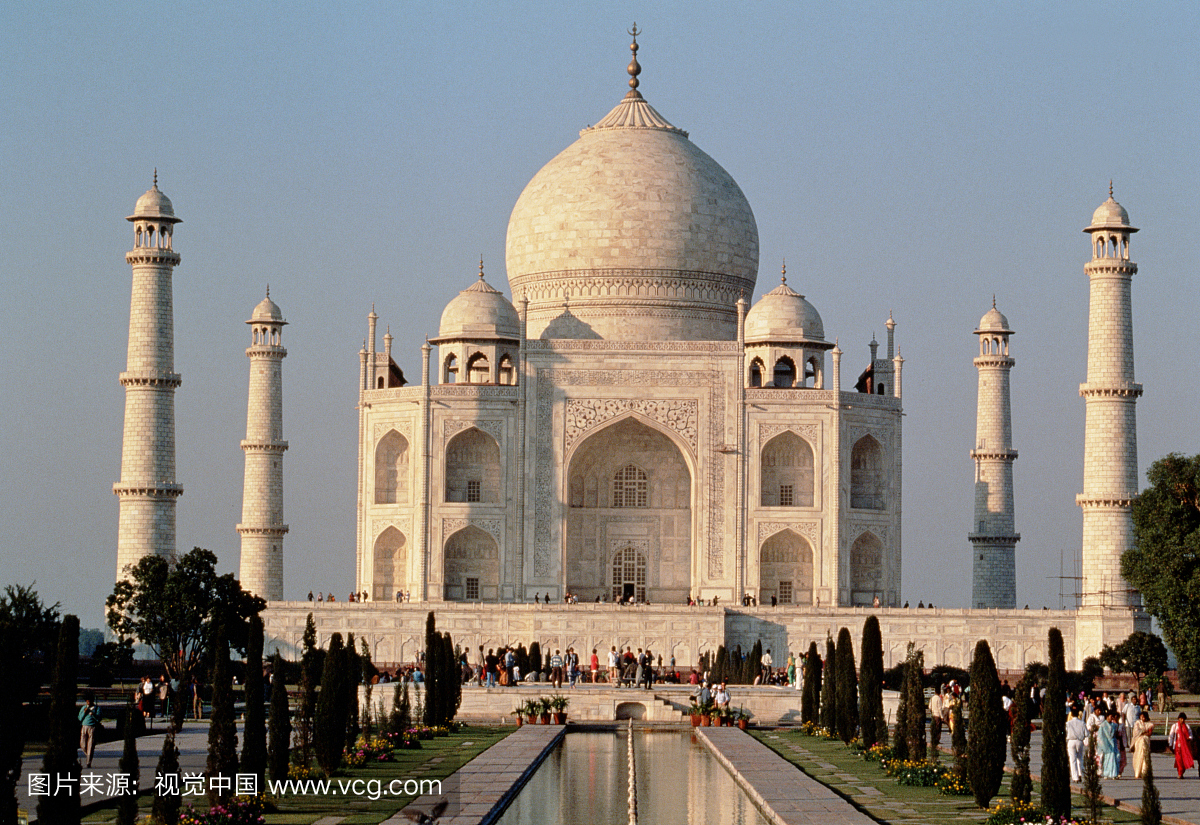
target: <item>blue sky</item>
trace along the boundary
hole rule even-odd
[[[419,376],[418,348],[449,300],[472,281],[481,252],[492,284],[505,289],[503,244],[509,211],[531,175],[613,106],[625,91],[629,25],[641,26],[642,93],[735,177],[754,209],[761,236],[759,294],[771,288],[786,257],[790,284],[809,298],[845,352],[843,380],[854,381],[891,310],[904,358],[904,598],[962,607],[969,602],[975,385],[973,330],[994,294],[1015,329],[1013,395],[1018,531],[1018,604],[1058,606],[1060,556],[1078,554],[1081,518],[1073,497],[1081,490],[1087,302],[1085,227],[1112,180],[1135,225],[1134,319],[1141,468],[1169,451],[1198,452],[1191,370],[1198,250],[1192,226],[1200,184],[1198,123],[1200,11],[1194,3],[631,3],[129,4],[16,2],[0,8],[0,167],[6,172],[0,191],[0,380],[4,389],[0,511],[8,547],[0,556],[0,583],[36,581],[41,594],[98,627],[114,569],[123,393],[116,376],[124,368],[130,286],[128,214],[154,172],[184,221],[174,236],[184,261],[175,274],[178,472],[180,549],[204,545],[236,570],[247,377],[248,316],[267,285],[287,316],[285,380],[287,594],[353,588],[358,354],[372,301],[396,337],[396,358],[410,376]]]

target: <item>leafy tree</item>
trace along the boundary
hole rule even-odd
[[[969,696],[970,726],[968,733],[968,777],[977,806],[986,809],[999,790],[1003,777],[1006,743],[1006,716],[1003,708],[1000,684],[993,657],[986,640],[980,640],[976,646],[971,665],[971,688]]]
[[[1135,631],[1125,640],[1115,647],[1106,645],[1102,648],[1099,658],[1100,664],[1115,673],[1132,673],[1139,682],[1144,675],[1165,673],[1168,668],[1167,650],[1161,639],[1152,633]]]
[[[1136,545],[1123,554],[1121,562],[1122,575],[1141,593],[1146,610],[1157,619],[1167,642],[1177,656],[1180,681],[1190,690],[1200,689],[1200,599],[1195,598],[1200,589],[1200,455],[1188,456],[1172,453],[1152,464],[1146,475],[1150,485],[1134,499],[1132,509]]]
[[[277,651],[273,657],[270,710],[270,720],[267,770],[270,778],[276,781],[286,780],[288,773],[289,755],[289,745],[292,732],[284,664],[281,654]]]
[[[124,673],[129,670],[134,658],[133,639],[123,639],[113,642],[103,642],[94,649],[91,656],[91,671],[88,684],[93,687],[107,687],[111,686],[117,674]]]
[[[1159,825],[1162,821],[1162,813],[1160,796],[1154,781],[1151,759],[1147,759],[1143,777],[1143,788],[1141,800],[1141,807],[1140,822],[1144,825]]]
[[[897,738],[902,734],[906,740],[907,759],[923,762],[927,757],[927,746],[925,726],[926,707],[923,688],[924,654],[911,641],[908,646],[904,688],[905,715],[903,727],[898,730]]]
[[[156,783],[155,796],[152,803],[152,821],[169,825],[176,825],[182,803],[182,797],[178,790],[158,781],[157,777],[178,776],[180,772],[179,751],[175,743],[175,732],[170,729],[164,739],[163,747],[156,767]],[[136,797],[132,797],[134,808],[136,812]],[[170,792],[176,790],[175,794]]]
[[[245,650],[247,620],[265,607],[265,601],[244,591],[231,573],[219,577],[216,572],[217,557],[207,549],[195,548],[175,561],[156,555],[145,556],[125,571],[127,577],[118,582],[106,602],[108,624],[119,637],[136,639],[147,645],[156,655],[170,679],[181,685],[188,684],[215,640],[214,631],[217,623],[224,622],[226,638],[239,650]],[[183,703],[176,701],[171,724],[176,731],[181,728],[184,715]]]
[[[859,680],[859,698],[861,737],[863,747],[868,748],[881,741],[887,741],[887,721],[883,711],[882,692],[883,657],[881,633],[878,620],[875,615],[871,615],[865,620],[861,642]]]
[[[118,764],[118,769],[121,774],[128,776],[139,776],[139,759],[137,749],[137,743],[134,726],[130,721],[137,711],[135,705],[129,701],[126,706],[125,715],[123,751]],[[121,794],[116,801],[116,825],[135,825],[138,811],[138,803],[136,794]]]
[[[316,704],[313,735],[315,756],[320,767],[329,775],[341,765],[345,739],[347,709],[345,705],[343,684],[345,669],[344,645],[341,633],[334,633],[331,637],[326,657]]]
[[[206,774],[208,778],[208,797],[211,805],[216,806],[225,803],[232,795],[232,785],[238,770],[237,739],[232,680],[233,676],[230,664],[226,625],[223,619],[216,627],[212,639],[212,711],[208,739]],[[223,788],[211,780],[216,777],[228,778],[230,787]]]
[[[49,715],[49,740],[41,771],[53,777],[72,777],[77,789],[81,768],[77,755],[79,736],[76,703],[79,621],[74,615],[66,615],[61,623],[53,677]],[[80,822],[80,797],[74,792],[40,797],[37,805],[38,821],[58,825],[69,825]]]
[[[820,715],[820,725],[831,733],[836,732],[837,718],[837,692],[836,647],[832,638],[827,637],[824,670],[825,677],[822,684]]]
[[[839,630],[836,651],[836,668],[837,732],[844,743],[849,744],[857,735],[859,723],[858,687],[853,646],[850,631],[844,627]]]
[[[258,788],[265,788],[267,737],[263,698],[263,670],[262,661],[264,637],[263,621],[259,615],[250,617],[250,625],[246,651],[244,689],[245,707],[243,741],[240,770],[244,774],[256,774]]]
[[[810,643],[808,651],[804,658],[804,670],[801,703],[801,723],[816,723],[818,719],[818,713],[821,678],[821,662],[815,641]]]
[[[27,718],[21,706],[35,698],[46,674],[45,663],[54,661],[52,654],[59,634],[58,605],[45,606],[31,586],[9,585],[0,596],[0,680],[0,765],[0,822],[15,823],[17,819],[16,789],[22,770],[22,754],[25,746]]]
[[[1030,691],[1035,679],[1034,675],[1028,668],[1015,689],[1012,724],[1010,738],[1014,768],[1011,783],[1011,797],[1014,804],[1021,803],[1028,805],[1031,801],[1032,787],[1030,769],[1030,725],[1029,712],[1031,703],[1029,699]]]
[[[1041,806],[1047,814],[1058,817],[1070,817],[1071,804],[1068,760],[1065,729],[1066,719],[1065,659],[1062,635],[1058,628],[1053,627],[1049,630],[1048,641],[1049,665],[1043,708],[1043,741],[1041,783]]]

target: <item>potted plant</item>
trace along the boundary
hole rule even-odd
[[[701,705],[701,726],[711,726],[712,722],[712,717],[715,711],[714,704],[710,701]]]
[[[551,699],[542,696],[538,701],[538,708],[540,724],[546,725],[550,724]]]
[[[567,697],[560,694],[556,694],[549,699],[550,708],[553,710],[554,724],[561,725],[566,724],[567,716],[565,710],[570,701]]]
[[[688,711],[690,718],[692,727],[698,727],[701,723],[701,707],[697,702],[692,702]]]
[[[745,711],[744,707],[740,707],[735,715],[737,726],[742,730],[747,730],[749,720],[751,715]]]
[[[719,712],[720,726],[732,726],[733,722],[732,723],[733,711],[728,705],[720,707]]]
[[[533,725],[537,723],[537,718],[540,712],[540,704],[535,700],[528,700],[521,706],[525,715],[527,724]]]
[[[520,705],[512,711],[510,715],[513,715],[516,719],[518,728],[524,724],[525,716],[525,709],[524,705]]]

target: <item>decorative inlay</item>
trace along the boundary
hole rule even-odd
[[[626,548],[631,547],[643,554],[643,555],[649,563],[649,553],[650,543],[648,539],[610,539],[609,563],[611,564],[612,559],[615,554]]]
[[[498,518],[477,519],[473,518],[448,518],[442,520],[442,537],[444,541],[456,532],[468,526],[473,526],[487,533],[500,545],[503,526],[503,520]]]
[[[759,443],[760,447],[767,441],[782,432],[789,430],[808,440],[809,444],[815,446],[818,437],[819,429],[819,424],[802,424],[764,423],[759,426]]]
[[[439,384],[430,388],[431,398],[485,398],[517,401],[519,390],[518,385],[493,385],[461,383],[463,384]]]
[[[566,406],[565,424],[565,452],[569,452],[576,441],[589,431],[619,415],[631,411],[641,414],[664,425],[684,438],[695,455],[697,448],[697,426],[698,402],[693,399],[664,401],[640,399],[569,399]]]
[[[388,430],[394,430],[406,439],[411,445],[412,441],[412,423],[408,421],[400,421],[402,422],[376,423],[374,426],[374,441],[377,442]]]
[[[814,549],[818,547],[819,523],[814,521],[808,522],[759,522],[758,527],[758,539],[757,544],[761,545],[767,538],[785,529],[789,529],[806,538]]]
[[[453,436],[462,431],[474,427],[488,433],[499,443],[503,443],[504,431],[504,422],[500,420],[490,419],[486,420],[467,421],[457,420],[446,420],[444,423],[443,444],[449,441]]]
[[[630,341],[579,339],[533,339],[526,342],[527,351],[610,351],[633,352],[739,352],[741,348],[736,341]]]
[[[403,534],[407,535],[407,525],[406,521],[391,519],[389,520],[378,520],[372,522],[373,536],[373,541],[378,539],[383,532],[390,527],[394,528]]]

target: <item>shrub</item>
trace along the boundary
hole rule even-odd
[[[958,796],[967,796],[972,795],[971,787],[964,773],[955,769],[948,769],[938,778],[937,787],[941,795]]]
[[[222,623],[214,631],[212,653],[215,660],[212,675],[212,712],[208,740],[207,775],[212,776],[234,777],[238,771],[237,737],[232,684],[232,673],[229,660],[228,628]],[[216,806],[228,801],[233,791],[216,788],[209,784],[209,803]]]
[[[346,726],[346,711],[342,683],[345,670],[344,643],[340,633],[334,633],[331,637],[324,664],[320,691],[317,698],[314,722],[313,742],[316,759],[321,768],[329,775],[337,769],[342,759]]]
[[[49,742],[42,764],[42,772],[57,777],[72,777],[77,783],[81,771],[76,749],[79,739],[79,726],[75,707],[78,663],[79,619],[72,614],[63,618],[59,631],[56,658],[51,685],[51,699],[49,713]],[[38,819],[42,822],[60,823],[80,822],[80,798],[74,793],[56,794],[38,798],[37,807]],[[8,673],[4,678],[13,678],[14,674]],[[5,723],[10,725],[12,720],[6,718]]]
[[[1045,818],[1040,808],[1027,802],[1015,802],[1009,803],[1000,803],[988,810],[988,816],[982,825],[1019,825],[1023,823],[1044,822]]]
[[[292,730],[291,726],[288,695],[282,656],[277,651],[273,659],[271,699],[269,725],[268,772],[271,779],[278,781],[286,779],[290,755],[289,744]]]
[[[265,822],[263,815],[264,806],[262,800],[257,797],[239,796],[222,805],[213,806],[206,812],[200,813],[190,807],[179,817],[179,825],[261,825]]]

